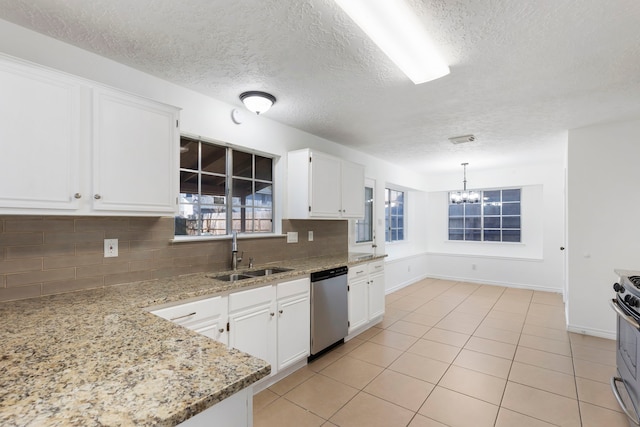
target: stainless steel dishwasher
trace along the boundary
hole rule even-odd
[[[309,360],[313,359],[334,346],[343,343],[348,331],[348,296],[347,279],[348,267],[344,266],[311,274],[311,348]]]

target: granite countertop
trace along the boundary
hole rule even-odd
[[[131,283],[92,290],[10,302],[0,304],[0,318],[4,324],[0,334],[0,426],[125,426],[174,426],[268,375],[271,369],[268,363],[162,319],[148,312],[147,307],[224,293],[283,280],[342,265],[354,265],[385,257],[362,254],[345,255],[276,263],[293,270],[281,274],[232,282],[219,281],[210,277],[226,272],[187,275],[166,279]]]

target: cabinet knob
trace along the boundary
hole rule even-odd
[[[283,310],[279,310],[279,314],[283,314]]]
[[[79,199],[83,196],[79,193],[75,193],[74,196],[75,199]]]
[[[101,195],[97,194],[95,194],[94,197],[94,199],[98,200],[101,199]]]
[[[276,313],[272,312],[270,314],[271,317],[275,316],[275,314]]]
[[[220,333],[223,333],[225,331],[224,328],[222,328],[218,329],[219,334]]]

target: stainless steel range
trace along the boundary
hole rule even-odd
[[[611,378],[611,388],[619,404],[629,419],[629,426],[640,426],[640,418],[638,414],[640,393],[640,370],[638,366],[640,351],[640,274],[635,275],[629,272],[616,271],[620,276],[619,281],[612,286],[616,293],[616,298],[611,300],[610,305],[617,314],[617,352],[616,357],[617,375]]]

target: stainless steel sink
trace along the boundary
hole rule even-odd
[[[277,267],[273,267],[271,268],[266,268],[257,270],[249,271],[244,271],[240,273],[235,273],[216,276],[207,276],[216,280],[225,281],[235,281],[242,280],[259,277],[291,271],[293,269]]]
[[[251,276],[244,274],[235,273],[233,274],[229,274],[217,276],[208,276],[210,277],[217,280],[226,281],[234,281],[252,278],[256,276]]]
[[[272,268],[268,268],[257,270],[244,272],[243,274],[253,277],[256,277],[269,275],[281,273],[293,270],[289,268],[273,267]]]

